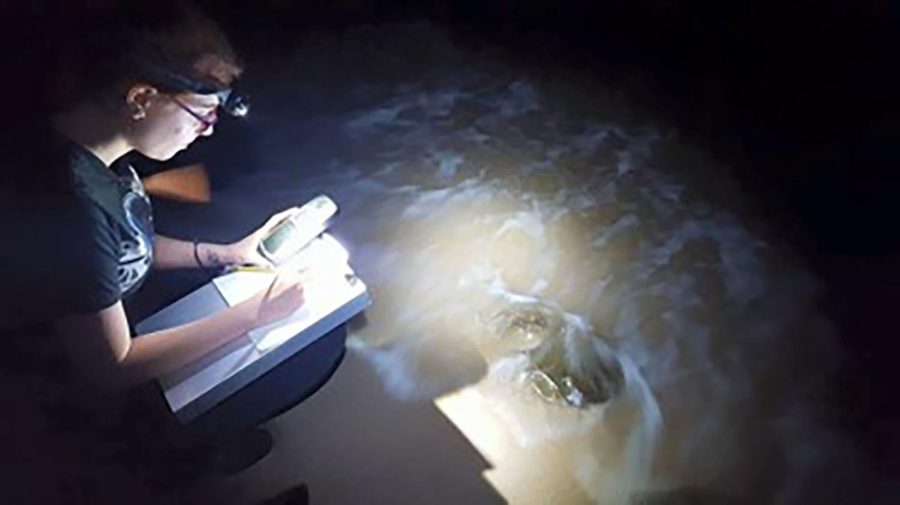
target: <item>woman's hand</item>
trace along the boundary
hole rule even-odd
[[[244,265],[272,266],[271,262],[262,256],[258,251],[259,242],[278,224],[294,215],[300,209],[292,208],[287,210],[277,213],[270,217],[264,225],[249,235],[234,243],[223,246],[225,249],[224,255],[231,264]]]
[[[286,318],[301,307],[305,301],[303,284],[307,281],[307,275],[305,271],[296,272],[286,271],[280,271],[267,289],[263,290],[247,300],[234,307],[242,312],[249,329],[260,327]]]

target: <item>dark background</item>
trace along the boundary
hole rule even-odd
[[[405,2],[350,0],[319,2],[209,0],[199,2],[223,25],[252,71],[253,62],[284,52],[310,30],[338,30],[365,23],[427,19],[448,29],[461,45],[475,48],[492,45],[509,49],[511,57],[538,68],[572,68],[599,75],[632,78],[650,90],[648,107],[732,168],[762,217],[774,227],[776,237],[798,249],[829,288],[825,307],[839,325],[846,356],[844,372],[835,383],[835,397],[840,400],[839,419],[870,453],[875,474],[900,476],[900,382],[895,378],[900,290],[900,241],[896,219],[900,218],[900,179],[895,141],[900,135],[896,95],[900,85],[896,47],[896,11],[884,0],[850,2],[814,1],[763,2],[746,0],[726,1],[633,0],[625,2],[516,2],[508,0]],[[114,0],[0,2],[3,51],[3,133],[45,110],[54,81],[51,70],[64,39],[99,26],[125,3]],[[165,2],[154,2],[132,10],[165,8]]]

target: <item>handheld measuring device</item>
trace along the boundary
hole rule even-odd
[[[278,265],[301,250],[325,230],[329,219],[338,211],[337,205],[327,195],[319,195],[304,205],[293,215],[274,227],[260,242],[259,251],[263,256],[274,264]]]

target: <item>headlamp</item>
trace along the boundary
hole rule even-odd
[[[135,58],[140,78],[157,87],[163,92],[188,92],[203,95],[216,95],[221,109],[229,115],[235,117],[245,117],[249,111],[250,105],[249,97],[239,92],[234,86],[228,87],[211,80],[191,75],[188,71],[182,72],[171,70],[147,61],[143,61]]]
[[[220,106],[225,112],[234,117],[245,117],[249,111],[250,105],[248,96],[238,92],[233,88],[222,92],[218,93]]]

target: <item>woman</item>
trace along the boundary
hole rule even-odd
[[[70,200],[65,201],[67,220],[82,232],[77,246],[69,249],[65,266],[75,264],[80,272],[70,285],[62,288],[69,300],[55,300],[53,323],[78,371],[87,372],[88,378],[109,387],[123,387],[139,383],[178,368],[256,327],[287,316],[303,303],[302,287],[296,274],[282,273],[268,289],[243,303],[201,321],[132,339],[121,300],[137,290],[150,268],[207,268],[266,261],[255,251],[261,236],[288,213],[277,214],[258,230],[232,245],[188,242],[154,234],[149,204],[137,175],[126,165],[123,173],[114,173],[115,162],[133,150],[155,160],[167,160],[202,136],[213,135],[219,107],[241,69],[228,44],[215,27],[197,14],[187,10],[177,26],[129,34],[124,40],[108,70],[119,71],[107,77],[108,85],[96,85],[87,97],[71,104],[52,118],[51,125],[68,155],[68,168]]]
[[[93,60],[92,70],[78,70],[84,89],[53,116],[48,127],[38,127],[7,141],[1,158],[10,169],[0,190],[1,235],[7,238],[0,257],[7,273],[0,291],[0,326],[17,335],[16,344],[6,349],[3,362],[4,388],[11,392],[46,391],[48,382],[36,389],[6,378],[10,370],[28,378],[38,373],[52,377],[69,392],[73,383],[91,385],[78,391],[119,390],[144,383],[179,368],[255,328],[288,316],[304,303],[302,283],[297,273],[282,272],[270,286],[250,299],[202,320],[133,338],[122,301],[138,289],[150,268],[205,268],[266,262],[256,251],[259,240],[290,212],[276,214],[258,230],[231,244],[196,243],[170,238],[154,232],[150,204],[134,171],[117,161],[134,151],[156,160],[167,160],[202,136],[213,135],[219,110],[242,69],[225,39],[213,24],[193,10],[178,9],[175,23],[163,23],[148,29],[107,32],[98,46],[86,52]],[[23,442],[22,453],[36,450]],[[23,425],[32,422],[23,413]]]

